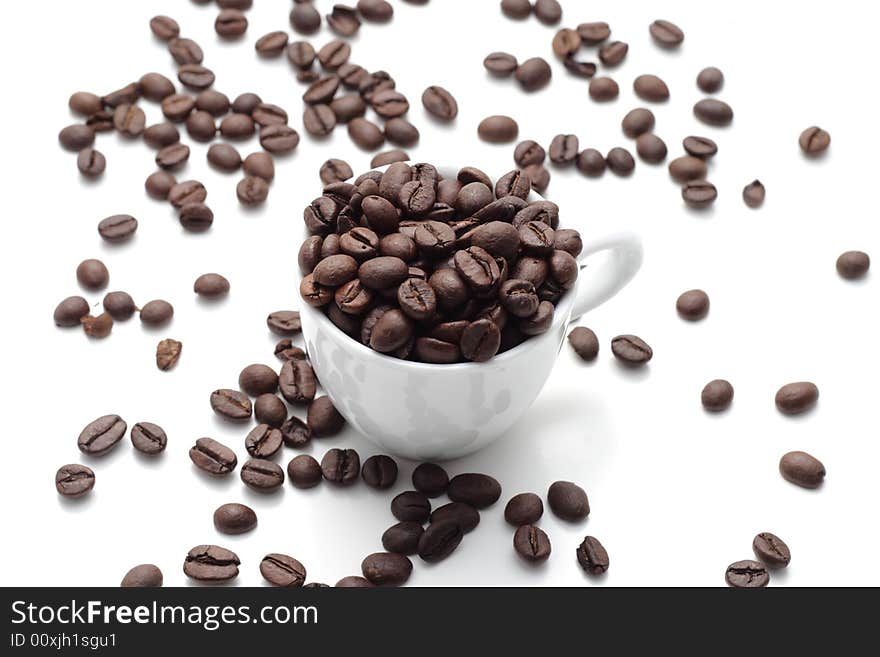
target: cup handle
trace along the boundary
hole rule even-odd
[[[581,277],[571,316],[573,320],[605,302],[616,294],[631,281],[640,268],[643,260],[643,250],[641,241],[634,233],[622,232],[610,235],[585,245],[578,259],[580,263]],[[610,251],[608,259],[598,267],[591,268],[588,276],[583,276],[583,270],[587,268],[586,258],[604,251]]]

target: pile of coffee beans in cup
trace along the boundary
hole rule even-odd
[[[298,260],[303,276],[299,294],[307,304],[324,310],[331,321],[345,333],[380,353],[427,363],[446,364],[467,361],[482,362],[550,329],[556,304],[577,279],[579,268],[576,258],[582,250],[581,236],[575,230],[559,229],[559,207],[547,200],[528,201],[531,190],[530,178],[521,170],[509,171],[494,181],[477,167],[462,167],[454,178],[444,178],[432,163],[413,164],[392,163],[385,172],[368,171],[351,183],[332,183],[304,209],[303,219],[311,236],[302,243]]]

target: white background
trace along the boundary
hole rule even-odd
[[[720,585],[728,563],[750,557],[754,533],[774,531],[792,547],[793,563],[772,585],[879,585],[880,574],[869,558],[880,549],[876,365],[878,328],[876,273],[860,283],[845,282],[835,274],[835,257],[848,248],[880,253],[876,199],[876,13],[869,3],[670,2],[638,1],[602,6],[566,1],[563,25],[605,19],[631,52],[613,74],[623,90],[618,101],[600,106],[589,100],[586,83],[569,75],[551,53],[552,27],[505,19],[494,0],[434,0],[422,7],[397,1],[391,25],[365,24],[353,42],[353,62],[390,71],[412,103],[410,118],[422,131],[412,158],[450,165],[476,165],[498,176],[513,167],[513,145],[491,146],[476,140],[476,125],[486,115],[505,112],[519,120],[520,136],[548,144],[557,132],[576,133],[583,147],[635,146],[620,133],[620,118],[640,103],[630,91],[634,76],[649,72],[661,75],[671,87],[672,101],[652,108],[673,157],[687,134],[706,134],[721,146],[709,172],[721,195],[712,211],[686,211],[664,168],[639,163],[632,179],[585,180],[577,171],[554,170],[548,195],[562,207],[562,222],[589,237],[628,227],[644,236],[645,268],[624,293],[582,320],[601,337],[599,361],[583,365],[566,346],[547,386],[519,426],[489,449],[447,466],[450,473],[485,470],[502,481],[504,495],[448,561],[431,567],[416,561],[412,585]],[[222,43],[212,31],[216,8],[178,0],[17,3],[3,29],[3,166],[4,411],[2,584],[10,585],[116,585],[130,566],[151,561],[162,567],[168,585],[183,585],[182,560],[192,545],[215,542],[237,551],[243,563],[237,584],[261,585],[258,562],[267,551],[290,553],[307,565],[309,580],[329,582],[354,573],[394,519],[387,508],[393,494],[409,487],[410,463],[404,463],[393,493],[378,493],[363,485],[254,495],[234,476],[210,482],[192,467],[186,452],[198,436],[212,436],[235,448],[243,462],[245,429],[215,419],[207,402],[211,389],[236,385],[239,370],[252,361],[277,365],[264,317],[271,311],[300,305],[293,282],[303,206],[320,191],[317,168],[327,157],[343,157],[359,172],[366,170],[371,156],[355,149],[342,128],[321,144],[301,131],[302,91],[285,60],[259,61],[252,43],[269,30],[288,29],[289,2],[255,2],[247,36],[236,44]],[[71,91],[106,93],[152,70],[174,77],[173,61],[147,27],[157,13],[169,14],[205,49],[205,64],[217,73],[216,88],[232,96],[251,90],[286,108],[304,138],[294,155],[279,160],[268,204],[258,211],[243,211],[234,197],[238,176],[212,172],[198,143],[182,177],[203,180],[217,219],[209,234],[186,235],[169,206],[146,198],[142,181],[154,170],[152,149],[105,133],[97,140],[109,163],[100,183],[83,182],[71,154],[57,146],[57,131],[75,120],[65,106]],[[117,324],[110,339],[90,342],[79,330],[58,330],[50,318],[56,302],[80,291],[73,270],[86,257],[99,257],[109,265],[112,289],[128,290],[139,303],[166,297],[177,309],[171,326],[145,331],[137,319]],[[588,491],[593,511],[585,523],[567,525],[547,512],[540,522],[554,544],[550,562],[536,569],[518,562],[502,512],[507,498],[523,490],[543,493],[556,478],[576,480]],[[135,454],[127,438],[106,458],[83,458],[75,441],[84,424],[105,413],[162,424],[169,434],[168,452],[155,459]],[[548,89],[525,95],[513,81],[491,81],[480,62],[493,49],[549,59],[555,76]],[[734,105],[736,121],[728,130],[703,127],[692,116],[698,70],[716,64],[727,74],[721,97]],[[781,454],[803,449],[823,460],[829,474],[822,489],[811,493],[783,481],[776,468]],[[820,405],[805,418],[785,418],[774,409],[773,396],[780,384],[807,378],[821,389]],[[52,482],[57,466],[79,460],[95,468],[98,484],[86,499],[69,502],[58,497]],[[219,535],[212,526],[212,511],[228,500],[250,503],[260,516],[257,530],[240,538]],[[611,358],[609,340],[619,333],[636,333],[652,344],[655,359],[642,371],[624,371]],[[438,126],[426,116],[418,99],[427,84],[443,84],[459,99],[460,113],[453,126]],[[603,579],[586,578],[575,563],[574,550],[585,533],[597,536],[610,552],[611,569]],[[140,219],[137,237],[126,246],[106,246],[95,231],[100,218],[126,212]],[[710,417],[699,406],[702,385],[719,376],[733,381],[737,398],[728,413]],[[674,311],[677,294],[696,286],[709,291],[713,310],[703,323],[685,324]],[[227,301],[201,304],[192,292],[193,279],[206,271],[221,271],[233,284]],[[688,37],[678,53],[663,52],[650,41],[648,24],[661,15],[681,25]],[[818,162],[800,156],[799,131],[816,123],[833,133],[832,151]],[[155,344],[166,336],[184,341],[183,355],[175,371],[159,372],[154,363]],[[329,447],[355,447],[364,459],[377,450],[349,431],[310,446],[318,459]],[[765,208],[752,212],[741,203],[740,189],[757,176],[768,186]],[[157,105],[144,102],[151,123],[160,119]],[[332,37],[326,29],[311,40],[319,46]],[[285,447],[282,466],[295,454]]]

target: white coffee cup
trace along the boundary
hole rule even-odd
[[[418,460],[443,460],[456,458],[480,449],[504,434],[533,403],[547,379],[566,336],[570,322],[614,296],[632,279],[642,264],[642,247],[639,238],[629,233],[618,233],[593,241],[585,239],[578,282],[558,301],[551,329],[484,363],[428,364],[403,360],[376,352],[336,328],[321,310],[301,303],[302,330],[308,355],[321,384],[338,410],[353,427],[390,454]],[[608,256],[596,267],[587,267],[586,260],[603,251]],[[455,170],[440,170],[444,176],[455,176]],[[533,191],[528,201],[542,199]]]

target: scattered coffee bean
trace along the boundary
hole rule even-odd
[[[552,41],[552,46],[554,53],[559,59],[564,60],[570,57],[580,49],[582,43],[580,35],[577,31],[569,28],[563,28],[557,32]]]
[[[336,182],[342,182],[350,179],[353,175],[352,169],[348,163],[340,159],[332,158],[325,161],[321,166],[319,170],[319,175],[322,182],[326,185]]]
[[[571,521],[581,520],[589,515],[590,509],[586,492],[579,485],[566,481],[556,481],[549,488],[547,496],[548,503],[552,511],[560,518]]]
[[[284,473],[281,467],[271,461],[260,458],[252,458],[243,464],[240,473],[240,477],[243,483],[256,492],[265,493],[270,493],[279,490],[284,481]]]
[[[783,455],[779,463],[779,470],[784,479],[799,486],[810,489],[818,488],[822,483],[826,474],[825,466],[817,459],[808,453],[800,451],[793,451]]]
[[[288,337],[296,335],[301,332],[301,325],[300,314],[298,311],[284,310],[272,312],[267,318],[267,325],[270,331],[275,334],[281,336]]]
[[[543,58],[535,57],[526,60],[518,65],[514,73],[516,80],[524,90],[530,92],[538,90],[544,87],[550,82],[552,75],[552,71],[548,63]]]
[[[261,364],[253,364],[244,368],[240,373],[238,381],[240,389],[249,395],[255,397],[265,393],[273,393],[278,389],[279,378],[277,373],[271,367]]]
[[[298,347],[293,345],[291,339],[281,339],[276,345],[274,351],[275,355],[282,361],[297,360],[305,360],[306,356],[305,351]]]
[[[199,64],[203,61],[204,55],[202,50],[196,42],[187,38],[173,38],[168,43],[168,52],[179,66],[194,64]]]
[[[718,92],[722,88],[724,81],[724,76],[721,70],[715,67],[707,67],[700,71],[697,77],[697,85],[700,90],[709,94]]]
[[[644,108],[638,108],[629,112],[622,121],[622,129],[625,136],[633,139],[651,131],[654,127],[655,123],[655,118],[653,112]]]
[[[630,152],[624,148],[620,147],[615,147],[610,150],[605,158],[608,169],[617,175],[625,177],[631,175],[635,168],[635,161]]]
[[[419,539],[418,548],[418,554],[421,559],[429,563],[438,562],[448,557],[459,545],[463,537],[464,532],[462,527],[456,522],[445,520],[431,523]]]
[[[668,167],[669,175],[676,181],[680,183],[686,183],[691,181],[704,180],[707,173],[707,167],[704,160],[693,156],[682,156],[671,161]]]
[[[130,569],[121,581],[120,587],[125,588],[154,588],[161,587],[163,583],[163,576],[161,570],[156,566],[152,564],[141,564]]]
[[[752,560],[744,560],[733,563],[728,567],[725,574],[725,580],[728,586],[736,588],[759,588],[766,587],[769,582],[769,575],[764,565],[759,562]]]
[[[252,405],[247,395],[239,391],[228,389],[219,389],[211,393],[210,402],[212,409],[219,415],[230,420],[245,420],[250,418],[252,413]]]
[[[149,21],[150,29],[157,38],[162,41],[168,41],[179,36],[179,25],[174,19],[163,15],[156,15]]]
[[[230,289],[230,285],[228,280],[220,274],[212,273],[207,273],[198,277],[195,282],[193,289],[195,293],[201,297],[208,299],[214,299],[227,295]]]
[[[562,8],[557,0],[535,0],[533,10],[535,15],[538,20],[546,25],[554,25],[560,22],[562,15]]]
[[[651,133],[646,133],[639,136],[636,140],[636,150],[640,158],[644,161],[650,164],[660,164],[665,160],[668,153],[667,147],[664,141],[657,136]]]
[[[726,103],[716,99],[703,99],[694,105],[694,115],[701,121],[709,125],[721,127],[727,126],[731,124],[733,120],[733,109]]]
[[[589,87],[589,94],[592,99],[598,102],[606,102],[611,101],[617,98],[619,94],[619,87],[616,81],[608,77],[594,77],[591,81]]]
[[[270,153],[279,155],[289,153],[296,149],[300,140],[299,132],[287,125],[276,124],[263,127],[260,132],[260,143],[263,148]],[[266,154],[256,153],[254,155],[259,155],[263,157],[268,157]]]
[[[708,295],[704,291],[697,289],[684,292],[680,295],[676,302],[676,308],[679,315],[684,319],[691,321],[696,321],[702,319],[708,314],[710,303]]]
[[[238,574],[239,558],[234,552],[216,545],[200,545],[191,549],[187,555],[184,564],[184,573],[190,578],[201,581],[227,581],[235,578]]]
[[[290,416],[281,426],[282,438],[286,445],[295,448],[304,448],[311,440],[312,434],[310,429],[306,423],[294,416]]]
[[[140,97],[140,89],[138,83],[132,82],[123,87],[104,96],[102,100],[104,104],[114,109],[119,106],[125,104],[134,104]]]
[[[418,553],[418,544],[424,532],[422,525],[419,522],[400,522],[388,528],[382,535],[382,546],[389,552],[405,555],[412,555]]]
[[[395,162],[405,162],[410,160],[409,156],[405,151],[396,149],[383,152],[376,155],[371,159],[370,166],[373,168],[379,168]]]
[[[653,352],[649,345],[635,335],[621,335],[616,337],[612,341],[612,352],[617,359],[622,363],[629,366],[640,366],[650,361],[653,355]]]
[[[610,561],[607,552],[602,544],[594,537],[590,536],[586,536],[576,550],[576,557],[579,564],[586,573],[596,576],[603,574],[609,569]]]
[[[431,513],[430,520],[432,524],[447,522],[452,522],[458,525],[462,529],[463,533],[468,533],[477,527],[480,521],[480,515],[478,511],[470,505],[462,502],[452,502],[441,506],[436,509]]]
[[[150,326],[159,326],[164,324],[171,320],[174,312],[172,305],[166,301],[162,300],[154,300],[145,304],[140,311],[140,318],[143,323]]]
[[[167,122],[163,122],[146,127],[143,133],[143,138],[146,143],[152,147],[160,149],[178,143],[180,138],[180,134],[178,130],[172,123]]]
[[[577,31],[584,45],[590,46],[594,46],[599,44],[606,40],[610,37],[611,31],[609,25],[604,22],[588,22],[577,25]]]
[[[195,444],[189,451],[190,458],[198,468],[212,475],[225,475],[233,471],[237,464],[237,458],[232,450],[215,440],[205,437],[197,439]]]
[[[810,156],[817,156],[825,152],[830,145],[831,139],[830,134],[826,131],[818,127],[814,126],[803,131],[800,136],[799,141],[800,147],[804,153]]]
[[[716,379],[708,383],[703,389],[701,395],[701,402],[705,410],[713,412],[720,412],[726,410],[732,402],[734,395],[734,390],[732,385],[727,381],[723,379]]]
[[[553,138],[549,148],[549,156],[552,163],[560,165],[565,165],[573,163],[577,156],[579,151],[579,144],[577,135],[558,135]]]
[[[104,219],[98,224],[98,231],[100,235],[106,242],[117,243],[125,241],[131,237],[137,229],[138,223],[136,219],[129,215],[122,214],[110,216]]]
[[[95,316],[87,315],[81,319],[81,324],[86,335],[92,338],[101,339],[106,337],[111,333],[114,323],[112,317],[106,313]]]
[[[335,127],[336,123],[336,118],[331,108],[327,105],[320,104],[308,106],[305,110],[303,117],[303,123],[304,127],[308,133],[315,137],[324,137],[330,134]],[[362,138],[361,131],[365,133],[364,139],[373,139],[375,138],[370,129],[359,125],[357,134],[358,138]],[[355,137],[349,123],[349,133],[354,141]]]
[[[360,471],[360,461],[358,453],[352,449],[341,449],[335,448],[328,451],[324,456],[321,462],[321,470],[325,479],[333,483],[344,485],[350,485],[356,482]]]
[[[359,13],[365,20],[375,22],[388,22],[393,16],[393,6],[385,0],[358,0],[356,7]]]
[[[245,505],[237,503],[226,503],[217,508],[213,515],[213,520],[215,528],[222,533],[232,535],[236,535],[248,532],[255,528],[257,524],[257,517],[255,512],[249,507]]]
[[[423,106],[429,114],[442,121],[451,121],[456,118],[458,111],[458,105],[456,100],[449,91],[442,87],[434,85],[426,88],[423,93],[421,98]]]
[[[230,172],[236,171],[240,168],[242,160],[238,151],[232,146],[228,144],[213,144],[209,149],[207,153],[207,159],[209,163],[221,171]]]
[[[179,215],[179,220],[184,229],[193,232],[204,232],[209,228],[213,222],[213,212],[208,206],[202,203],[187,203],[180,208]]]
[[[82,320],[90,311],[90,307],[87,301],[83,297],[77,296],[72,296],[65,299],[57,305],[53,315],[54,323],[60,327],[68,327],[79,326]]]
[[[260,562],[260,572],[267,581],[274,586],[288,588],[297,588],[303,586],[306,576],[306,569],[298,560],[287,555],[276,553],[272,553],[265,556]]]
[[[288,476],[291,482],[296,488],[305,489],[315,487],[321,482],[323,475],[321,466],[312,456],[303,454],[293,458],[289,463],[287,467]]]
[[[653,102],[663,102],[669,99],[670,94],[666,83],[661,79],[655,75],[645,74],[637,77],[634,82],[633,87],[636,95],[646,101]]]
[[[249,206],[254,206],[262,204],[267,198],[269,189],[267,181],[256,176],[248,175],[243,178],[237,185],[236,190],[236,194],[239,201],[242,205]]]
[[[182,349],[182,342],[168,338],[163,340],[158,343],[156,351],[156,363],[158,368],[163,371],[173,368],[179,359]]]
[[[398,469],[397,463],[391,457],[384,455],[373,455],[364,462],[361,473],[362,478],[367,485],[373,488],[384,490],[393,487],[397,479]]]
[[[612,41],[602,45],[599,49],[599,58],[602,64],[608,67],[614,67],[619,65],[626,57],[628,53],[628,44],[620,41]]]
[[[321,22],[321,18],[320,14],[310,2],[304,2],[302,3],[295,3],[289,17],[292,26],[294,30],[302,34],[311,34],[315,32],[320,28]]]
[[[349,122],[347,126],[349,136],[356,145],[365,150],[375,150],[381,147],[385,139],[384,134],[378,126],[370,121],[362,117],[356,117]]]
[[[784,541],[777,536],[769,532],[763,532],[756,535],[753,541],[752,547],[756,557],[768,567],[776,569],[780,568],[784,568],[789,565],[791,558],[790,550]]]
[[[362,571],[366,579],[377,586],[400,586],[407,581],[412,571],[412,562],[406,556],[391,552],[369,554],[362,562]]]
[[[686,152],[691,156],[700,158],[705,160],[710,158],[716,154],[718,150],[717,144],[712,140],[708,138],[695,136],[688,136],[683,141],[683,146]]]
[[[79,450],[91,456],[100,456],[109,452],[123,437],[127,429],[127,425],[118,415],[110,414],[98,418],[87,425],[80,434],[77,441]]]
[[[503,14],[509,18],[520,20],[526,18],[532,13],[533,7],[530,0],[501,0],[500,6]]]
[[[602,175],[605,171],[607,166],[605,158],[599,151],[593,148],[587,148],[579,154],[576,160],[576,167],[584,174],[591,177],[597,177]]]
[[[548,535],[541,529],[533,525],[523,525],[518,528],[514,534],[513,543],[515,550],[520,557],[529,562],[534,563],[538,563],[546,561],[549,557],[551,552],[551,546]]]
[[[167,442],[167,436],[164,430],[159,426],[150,422],[139,422],[133,426],[130,435],[131,441],[135,449],[142,453],[149,455],[153,455],[161,453],[165,449]]]
[[[397,495],[391,502],[391,510],[393,515],[400,521],[410,521],[423,522],[427,521],[431,513],[431,505],[427,496],[421,492],[415,491],[406,491]]]
[[[145,182],[145,189],[150,196],[159,200],[166,200],[170,190],[177,182],[174,176],[164,171],[157,171],[150,175]]]
[[[104,264],[100,260],[94,259],[88,259],[83,261],[77,266],[76,275],[78,282],[85,288],[91,290],[98,290],[104,288],[109,281],[109,272]]]
[[[743,199],[746,205],[751,208],[758,208],[762,206],[765,200],[766,192],[764,185],[758,180],[754,180],[754,181],[745,186],[742,193]]]
[[[390,141],[401,146],[414,146],[419,140],[420,134],[417,128],[403,118],[394,118],[386,122],[384,130],[385,137]]]
[[[259,423],[267,425],[271,427],[281,427],[287,419],[287,408],[282,400],[274,394],[264,393],[256,398],[253,406],[255,418]]]
[[[249,115],[238,113],[233,113],[226,116],[221,122],[219,128],[220,134],[224,137],[231,140],[244,140],[249,138],[255,133],[255,124],[253,119]]]
[[[339,580],[334,586],[338,588],[371,588],[375,586],[365,578],[360,576],[346,576]]]
[[[508,503],[505,508],[504,515],[505,520],[510,524],[516,527],[524,525],[531,525],[537,522],[543,514],[543,504],[540,497],[533,493],[521,493],[513,497]]]
[[[357,33],[361,24],[358,14],[355,8],[339,4],[334,5],[331,13],[325,16],[328,26],[335,32],[341,36],[350,37]]]
[[[684,34],[680,27],[669,21],[657,19],[649,27],[650,34],[658,45],[665,48],[672,48],[681,44],[684,39]]]
[[[512,141],[518,136],[518,126],[515,120],[508,116],[496,115],[485,118],[481,121],[478,127],[478,134],[481,139],[490,143],[504,143]]]
[[[713,204],[717,197],[717,189],[711,182],[701,180],[687,182],[682,188],[682,198],[689,207],[696,209],[703,209],[707,208]]]
[[[77,167],[82,175],[93,178],[101,175],[104,171],[106,167],[106,160],[104,155],[99,151],[93,148],[85,148],[77,155]]]
[[[836,268],[840,276],[849,280],[854,280],[864,277],[867,273],[870,267],[870,258],[868,254],[860,251],[847,251],[840,255],[836,262]]]
[[[288,45],[288,36],[286,32],[282,31],[273,31],[258,39],[255,45],[255,49],[258,55],[265,57],[278,57],[284,52]]]
[[[429,497],[437,497],[445,493],[449,484],[449,477],[445,470],[440,466],[433,463],[426,462],[421,464],[414,469],[412,476],[412,482],[415,489],[423,493]]]
[[[161,149],[157,154],[155,158],[156,164],[162,169],[169,170],[173,170],[182,166],[189,159],[190,150],[188,146],[179,143],[170,145]],[[164,198],[168,198],[171,190],[178,184],[175,182],[170,185],[167,192],[164,194]]]
[[[473,473],[467,473],[454,476],[449,483],[447,494],[451,501],[468,503],[477,509],[482,509],[490,506],[496,502],[501,494],[501,487],[498,481],[489,475]]]
[[[514,73],[518,66],[518,61],[514,56],[504,52],[493,52],[486,56],[483,61],[484,68],[493,75],[500,77],[509,77]]]
[[[61,130],[59,134],[59,141],[64,148],[68,150],[78,152],[92,145],[94,141],[94,130],[87,125],[75,124]]]
[[[89,492],[94,487],[95,481],[95,475],[92,469],[80,464],[67,464],[58,469],[55,476],[55,486],[58,493],[65,497],[72,498],[77,498],[82,496]]]
[[[543,164],[546,156],[545,149],[539,144],[531,139],[518,143],[514,153],[514,159],[517,165],[522,168],[530,165],[539,164]]]
[[[819,395],[818,387],[813,382],[794,382],[782,386],[777,392],[775,398],[775,402],[779,411],[787,415],[793,415],[802,413],[811,409],[816,405]]]
[[[599,350],[599,342],[597,336],[591,329],[584,327],[577,327],[568,334],[568,340],[576,354],[583,360],[589,362],[593,361],[597,357]],[[519,523],[523,525],[529,523]]]

